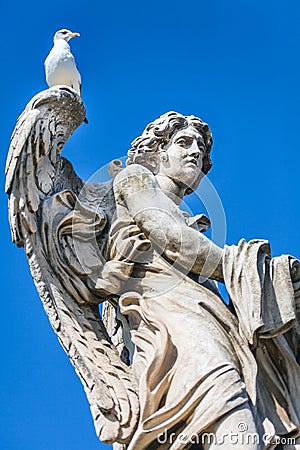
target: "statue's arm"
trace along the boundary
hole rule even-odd
[[[201,233],[187,226],[183,215],[173,201],[162,192],[154,176],[149,170],[139,165],[130,165],[115,178],[114,189],[117,203],[126,206],[131,216],[139,227],[150,240],[153,245],[165,254],[167,258],[188,271],[223,282],[222,265],[222,258],[223,250]]]

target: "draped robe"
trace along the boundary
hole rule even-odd
[[[290,275],[290,268],[294,261],[291,257],[270,258],[268,244],[264,241],[241,241],[238,246],[225,247],[223,268],[226,286],[234,305],[236,314],[232,313],[221,297],[213,280],[200,281],[194,274],[184,274],[154,248],[130,216],[125,206],[119,205],[117,217],[111,228],[106,269],[121,295],[119,303],[121,313],[127,317],[135,350],[132,363],[135,376],[139,383],[140,415],[139,425],[127,450],[142,450],[158,448],[175,450],[190,448],[192,438],[206,431],[220,419],[245,403],[250,404],[260,437],[267,432],[269,436],[282,435],[298,430],[300,423],[300,371],[295,356],[284,335],[290,329],[295,331],[296,311],[293,287]],[[261,440],[261,449],[267,447]]]

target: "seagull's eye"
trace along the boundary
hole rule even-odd
[[[68,32],[67,31],[63,31],[62,34],[67,34]]]

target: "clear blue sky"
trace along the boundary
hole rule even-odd
[[[289,253],[300,257],[299,167],[300,163],[299,126],[300,93],[299,89],[300,1],[258,0],[247,1],[221,0],[185,2],[175,0],[127,1],[116,0],[112,2],[67,0],[46,2],[1,2],[1,55],[3,59],[0,72],[2,113],[1,118],[1,165],[3,169],[11,132],[19,114],[33,95],[45,88],[43,61],[52,45],[52,36],[56,30],[65,27],[81,33],[81,37],[70,42],[83,78],[83,95],[90,123],[80,127],[67,145],[64,155],[72,161],[78,174],[86,180],[100,167],[116,157],[124,156],[132,141],[152,119],[169,110],[198,115],[210,124],[214,136],[213,159],[214,165],[209,177],[221,198],[227,218],[227,244],[237,243],[241,237],[270,239],[274,255]],[[6,210],[6,196],[1,193],[1,240],[2,310],[0,327],[2,351],[0,375],[1,397],[0,448],[4,450],[94,450],[108,447],[100,444],[95,435],[88,405],[80,382],[51,329],[33,284],[22,249],[18,249],[11,243]]]

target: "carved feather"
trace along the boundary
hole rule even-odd
[[[9,195],[9,217],[13,241],[19,246],[24,246],[33,278],[51,324],[82,382],[90,404],[96,430],[99,437],[103,442],[128,443],[136,427],[138,415],[138,399],[131,369],[122,362],[100,318],[98,304],[106,298],[100,297],[94,289],[96,277],[105,262],[102,253],[106,243],[107,223],[114,208],[114,200],[111,193],[110,184],[84,185],[74,172],[70,163],[60,156],[64,143],[85,118],[85,109],[81,99],[73,90],[66,87],[56,86],[40,93],[31,100],[19,118],[12,136],[6,167],[6,191]]]
[[[19,118],[12,136],[6,167],[6,192],[18,200],[10,205],[9,214],[13,242],[20,246],[24,246],[24,230],[33,233],[37,231],[35,214],[39,207],[40,201],[54,189],[54,176],[59,156],[64,144],[72,133],[83,121],[85,114],[85,109],[81,101],[73,91],[67,88],[55,87],[37,94],[29,103]]]

